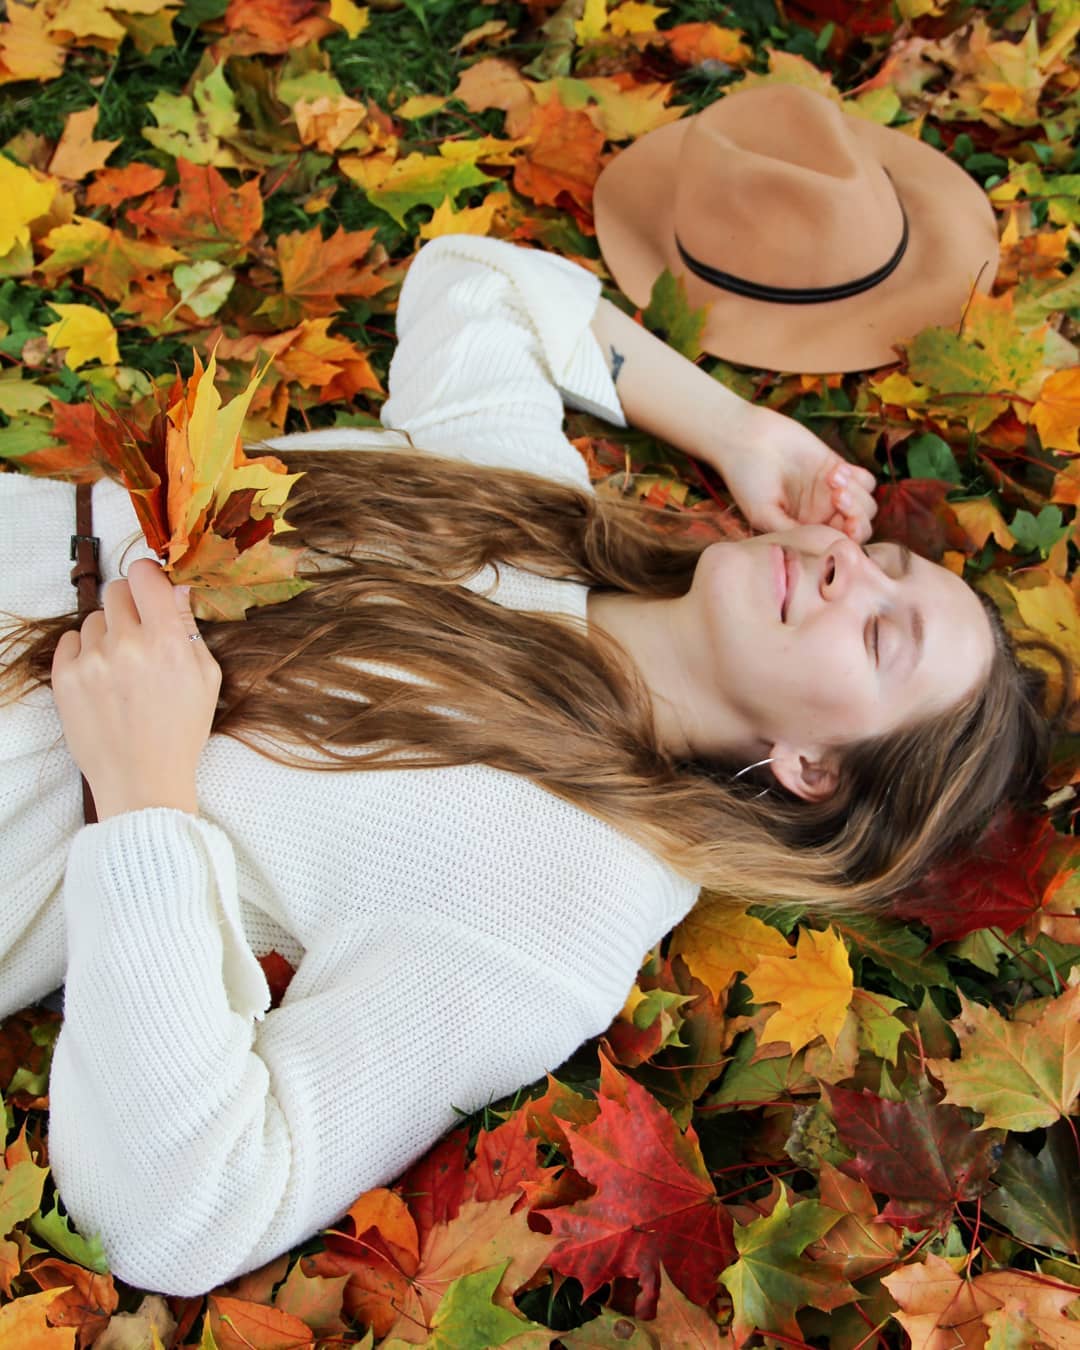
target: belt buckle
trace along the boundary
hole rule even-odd
[[[77,547],[80,542],[91,542],[95,561],[99,561],[99,537],[95,536],[86,536],[73,533],[70,537],[70,551],[69,560],[76,561],[77,551]]]

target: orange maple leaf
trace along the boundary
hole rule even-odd
[[[602,167],[601,157],[604,135],[585,112],[566,109],[553,92],[547,102],[534,108],[525,134],[535,141],[515,165],[513,184],[517,191],[542,205],[557,205],[563,194],[590,214],[594,184]]]

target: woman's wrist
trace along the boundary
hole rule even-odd
[[[140,787],[130,785],[98,791],[91,785],[98,822],[123,813],[157,807],[182,810],[194,815],[198,814],[197,795],[194,785],[180,786],[165,784]]]
[[[722,474],[730,456],[744,453],[763,433],[761,412],[607,301],[601,298],[591,328],[600,345],[627,421],[717,469]]]

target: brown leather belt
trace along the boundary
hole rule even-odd
[[[100,539],[92,534],[92,485],[84,483],[76,485],[76,533],[71,536],[70,557],[76,563],[71,572],[71,582],[77,588],[80,625],[87,615],[98,608],[98,589],[101,578],[99,567]],[[88,824],[97,822],[97,816],[92,794],[85,776],[81,776],[83,795],[84,821]]]

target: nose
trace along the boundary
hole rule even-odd
[[[824,600],[834,601],[846,595],[852,586],[866,582],[871,576],[884,578],[884,573],[876,567],[858,545],[848,537],[842,536],[823,553],[819,579],[819,592]]]

